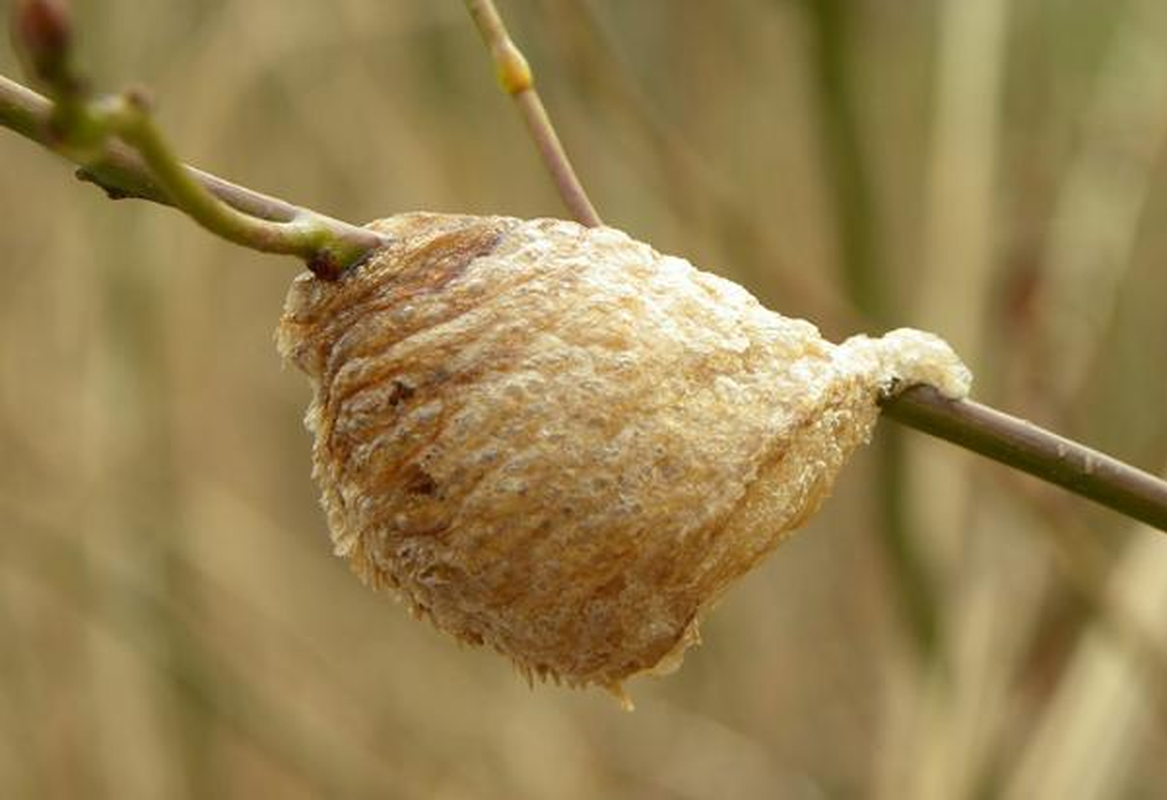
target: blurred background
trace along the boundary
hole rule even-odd
[[[170,210],[132,201],[110,202],[38,147],[0,130],[0,796],[7,798],[246,798],[1167,798],[1167,539],[1046,486],[887,423],[849,469],[819,516],[727,596],[677,675],[632,682],[633,714],[601,692],[526,685],[502,658],[460,647],[361,585],[333,555],[309,470],[305,380],[280,366],[271,335],[296,264],[219,243]],[[912,324],[944,334],[975,370],[977,397],[1160,473],[1167,467],[1167,4],[1157,0],[506,0],[501,4],[598,209],[610,224],[744,284],[774,310],[812,319],[831,337]],[[483,47],[457,0],[79,0],[82,61],[105,90],[141,81],[156,92],[161,122],[184,158],[235,180],[356,222],[416,209],[540,216],[564,213],[512,106],[497,89]],[[12,50],[1,48],[0,72],[17,76]]]

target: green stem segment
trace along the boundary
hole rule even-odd
[[[891,419],[1040,478],[1167,533],[1167,482],[1076,442],[1064,438],[1031,423],[972,401],[948,399],[932,386],[913,386],[882,403],[883,414]]]
[[[602,222],[571,163],[534,85],[534,78],[528,62],[510,37],[505,25],[492,0],[466,0],[466,6],[491,54],[501,88],[514,98],[526,125],[566,207],[577,221],[588,227],[600,226]]]
[[[101,129],[114,133],[139,153],[154,176],[175,204],[205,229],[226,240],[263,252],[297,256],[309,263],[317,273],[335,276],[344,267],[364,255],[368,250],[336,239],[307,213],[299,214],[287,221],[278,222],[259,218],[241,212],[218,199],[190,174],[172,151],[151,118],[146,101],[140,94],[130,92],[93,106],[90,113]]]
[[[182,164],[173,154],[147,112],[139,96],[132,93],[97,103],[68,103],[64,130],[54,102],[0,75],[0,125],[61,154],[80,166],[79,177],[101,186],[112,198],[139,198],[177,207],[210,231],[240,245],[261,251],[299,256],[321,277],[333,277],[390,241],[382,235],[254,191]],[[71,132],[84,129],[84,146],[70,146]]]

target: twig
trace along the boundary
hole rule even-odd
[[[95,155],[75,154],[61,150],[52,130],[53,103],[37,93],[0,75],[0,125],[65,156],[80,166],[78,177],[99,186],[113,199],[135,198],[171,206],[188,213],[170,194],[141,156],[117,139],[109,139]],[[324,259],[316,259],[317,250],[309,239],[303,252],[293,251],[318,267],[332,263],[336,272],[390,242],[383,235],[232,183],[216,176],[179,163],[171,157],[171,163],[182,179],[196,185],[218,201],[220,207],[235,211],[255,225],[267,223],[300,227],[294,233],[303,237],[306,226],[327,246],[319,250]],[[247,242],[239,242],[254,249],[266,249]]]
[[[364,244],[373,249],[383,243],[382,237],[374,232],[294,205],[288,202],[233,183],[188,165],[187,171],[211,193],[233,208],[257,218],[281,222],[289,221],[305,214],[314,214],[321,224],[329,226],[336,234],[347,238],[356,245]],[[113,140],[108,143],[104,155],[77,171],[78,178],[96,185],[115,199],[128,198],[139,199],[174,207],[173,203],[150,173],[142,158],[120,142]],[[50,149],[54,148],[49,121],[52,113],[52,103],[48,99],[20,84],[0,75],[0,125]]]
[[[883,402],[883,412],[888,418],[1025,472],[1117,511],[1131,518],[1167,532],[1167,482],[1081,444],[1064,438],[1031,423],[972,401],[957,401],[946,398],[931,386],[915,386]]]
[[[319,275],[330,279],[390,241],[382,235],[255,192],[185,166],[179,161],[154,124],[142,93],[132,92],[103,100],[92,101],[71,64],[71,32],[66,6],[54,0],[35,0],[16,4],[13,30],[27,69],[51,91],[52,101],[0,75],[0,124],[59,153],[81,166],[79,176],[102,187],[111,198],[137,197],[171,205],[183,211],[203,227],[232,242],[258,251],[299,256]]]
[[[52,127],[53,102],[0,75],[0,125],[86,165],[84,176],[115,196],[138,198],[187,208],[173,197],[174,186],[181,197],[193,187],[248,217],[247,226],[256,221],[286,223],[309,219],[343,252],[362,255],[388,242],[380,235],[233,184],[190,167],[184,167],[159,148],[164,146],[140,109],[120,107],[133,102],[133,97],[116,98],[111,106],[99,109],[106,121],[145,152],[147,159],[169,174],[154,176],[145,160],[116,139],[103,138],[95,153],[84,157],[68,148],[62,149]],[[1026,472],[1167,532],[1167,482],[1019,419],[974,402],[948,400],[930,386],[916,386],[882,402],[884,414],[894,420]],[[495,19],[506,43],[510,43],[491,3],[466,2],[482,28]]]
[[[581,183],[566,153],[534,85],[534,78],[528,62],[512,40],[492,0],[465,0],[467,8],[492,56],[501,88],[514,98],[535,143],[564,203],[576,221],[589,227],[600,226],[602,222]]]

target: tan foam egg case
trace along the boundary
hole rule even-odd
[[[315,435],[314,464],[336,549],[371,586],[393,588],[419,614],[464,642],[489,645],[512,659],[526,675],[614,689],[632,675],[675,667],[697,635],[698,619],[726,589],[816,511],[850,452],[870,438],[880,393],[924,381],[955,397],[967,393],[970,375],[946,344],[932,335],[903,329],[878,339],[857,336],[837,346],[823,339],[813,325],[766,310],[744,289],[609,228],[588,229],[568,221],[420,214],[399,215],[371,225],[397,242],[335,283],[302,274],[292,285],[277,335],[280,352],[311,378],[315,393],[306,422]]]

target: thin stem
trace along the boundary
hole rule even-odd
[[[1064,438],[1031,423],[975,402],[947,399],[931,386],[916,386],[882,402],[883,413],[891,419],[1040,478],[1167,533],[1167,482],[1081,444]]]
[[[65,148],[53,127],[54,110],[52,101],[5,77],[0,75],[0,125],[65,156],[81,167],[78,176],[103,188],[111,198],[135,198],[173,206],[191,215],[187,206],[197,191],[209,197],[217,208],[245,217],[253,232],[258,232],[267,222],[287,225],[282,231],[271,224],[256,241],[225,237],[254,249],[299,255],[326,272],[336,272],[389,242],[383,235],[229,182],[221,178],[184,165],[175,158],[147,118],[144,125],[150,129],[141,140],[153,149],[152,164],[120,140],[107,137],[94,149],[84,151]],[[165,165],[166,180],[155,170]],[[180,201],[171,193],[177,188],[184,200]],[[199,223],[222,235],[203,220]],[[192,201],[205,205],[205,199]],[[275,227],[274,235],[267,232]]]
[[[491,54],[501,88],[514,98],[543,161],[567,209],[578,222],[589,227],[600,226],[602,222],[580,181],[569,159],[534,85],[534,78],[528,62],[510,37],[505,25],[492,0],[466,0],[466,6]]]

